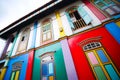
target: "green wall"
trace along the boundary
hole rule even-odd
[[[56,43],[56,44],[51,45],[43,48],[41,49],[36,50],[35,53],[34,62],[33,69],[32,80],[41,80],[40,77],[41,79],[40,72],[41,72],[40,69],[41,68],[40,65],[40,57],[38,57],[47,52],[50,52],[55,51],[54,55],[55,69],[56,80],[64,80],[62,79],[67,80],[68,80],[67,76],[64,62],[63,57],[62,49],[60,43]]]

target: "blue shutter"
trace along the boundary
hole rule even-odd
[[[90,16],[88,14],[83,8],[83,6],[79,6],[78,9],[78,11],[80,15],[87,25],[88,24],[92,21],[92,20]]]
[[[74,29],[74,26],[72,21],[69,15],[69,13],[65,12],[67,13],[65,13],[69,22],[72,29]]]

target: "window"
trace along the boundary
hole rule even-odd
[[[22,67],[22,62],[16,62],[18,63],[14,63],[12,66],[12,72],[10,80],[19,80],[20,71]]]
[[[88,43],[83,46],[83,50],[85,51],[85,54],[90,64],[94,74],[95,74],[95,77],[99,80],[112,80],[110,79],[115,80],[119,80],[120,79],[117,71],[114,65],[104,49],[103,48],[100,42],[90,42]]]
[[[75,7],[77,6],[70,8],[67,10],[66,11],[66,15],[69,21],[70,25],[72,29],[72,30],[76,30],[84,27],[89,25],[90,24],[92,20],[90,16],[88,14],[83,8],[83,6]]]
[[[24,41],[25,36],[23,36],[21,41]]]
[[[30,28],[25,28],[27,29],[23,30],[22,35],[21,34],[20,39],[17,51],[18,53],[16,54],[23,52],[27,49],[28,41],[30,33]]]
[[[52,39],[52,25],[49,19],[44,21],[43,20],[42,31],[42,42],[48,41]]]
[[[109,16],[115,15],[120,13],[120,7],[112,1],[110,0],[95,0],[94,2],[97,7],[98,7],[109,15],[111,15]]]
[[[49,52],[51,53],[46,53],[40,57],[41,59],[41,80],[55,80],[55,72],[54,61],[53,52]]]

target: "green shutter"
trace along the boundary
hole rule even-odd
[[[69,15],[70,14],[66,12],[65,15],[66,13],[67,18],[72,29],[74,29],[74,26],[72,21]]]
[[[78,11],[80,15],[87,25],[88,24],[92,21],[92,20],[90,16],[88,14],[83,8],[83,6],[79,6],[78,9]]]

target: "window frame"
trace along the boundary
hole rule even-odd
[[[42,66],[43,64],[47,64],[47,71],[48,69],[47,73],[47,77],[46,75],[47,79],[51,76],[53,76],[54,80],[55,80],[56,76],[54,75],[56,75],[55,71],[55,67],[54,56],[55,51],[51,52],[49,52],[45,53],[40,56],[41,61],[40,64],[41,64],[40,67],[41,65],[40,72],[41,80],[43,80],[41,79],[45,76],[42,75]],[[53,63],[53,74],[49,74],[49,63]],[[42,62],[42,59],[46,58],[44,57],[49,57],[47,56],[52,56],[52,60],[46,62]]]
[[[84,28],[90,25],[91,25],[92,18],[91,18],[87,12],[83,7],[85,6],[83,5],[79,6],[73,6],[67,9],[66,11],[66,15],[71,28],[73,31],[80,30],[78,29]],[[74,12],[76,12],[77,13],[79,17],[77,18],[76,19],[77,14],[76,17]],[[70,13],[71,14],[75,16],[73,17],[72,19],[71,17]],[[84,11],[84,13],[81,13],[80,10]],[[73,19],[74,18],[75,21],[73,21]],[[78,20],[78,18],[79,18],[79,19]]]
[[[96,71],[95,73],[94,67],[98,67],[96,66],[101,67],[102,71],[103,71],[104,75],[106,78],[107,79],[111,79],[108,72],[107,71],[105,67],[105,65],[111,65],[118,76],[120,76],[118,71],[117,70],[117,69],[114,65],[107,53],[100,42],[98,41],[93,41],[94,43],[99,42],[100,44],[100,46],[86,50],[84,50],[84,47],[89,44],[93,42],[89,42],[85,44],[81,47],[83,47],[84,54],[85,52],[86,59],[87,59],[89,64],[90,64],[92,70],[97,80],[98,78]],[[98,56],[98,52],[96,51],[101,50],[105,53],[103,53],[108,60],[108,62],[102,62],[102,61],[99,55]],[[98,62],[98,64],[93,64],[90,59],[88,55],[88,53],[90,53],[91,51],[94,55]]]
[[[120,10],[120,6],[119,6],[114,2],[110,0],[110,2],[109,3],[105,1],[101,0],[97,1],[94,1],[94,4],[103,11],[106,11],[104,12],[110,16],[113,16],[120,13],[120,11],[118,11],[114,8],[113,7],[115,6],[119,8]],[[100,3],[100,2],[104,4],[104,5],[105,6],[101,7],[97,4]],[[111,12],[108,12],[108,10],[113,11],[113,14],[108,14]]]
[[[47,18],[49,19],[45,19],[42,23],[41,30],[41,39],[42,43],[52,40],[53,36],[52,31],[52,23],[50,18]],[[45,26],[46,28],[48,24],[49,25],[51,26],[48,28],[51,28],[46,31],[44,32],[43,30]],[[47,35],[45,37],[47,38],[44,40],[43,41],[44,35]],[[48,32],[50,37],[49,39],[48,34]]]
[[[16,62],[12,64],[12,72],[11,72],[10,80],[11,80],[13,74],[14,73],[13,79],[15,79],[16,78],[16,74],[18,74],[18,77],[17,77],[19,79],[20,76],[20,72],[21,72],[22,66],[23,65],[23,61]],[[14,69],[14,68],[18,68],[18,69]],[[17,67],[16,67],[17,66]],[[19,66],[19,67],[18,66]],[[18,73],[17,73],[18,72]]]

